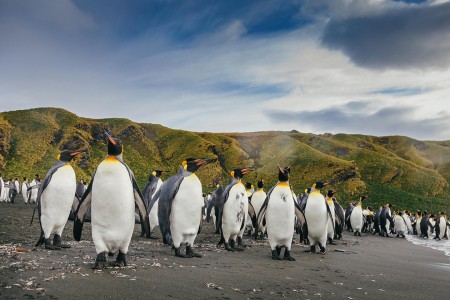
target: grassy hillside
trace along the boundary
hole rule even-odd
[[[366,203],[375,207],[387,202],[396,203],[399,208],[414,209],[424,207],[449,210],[450,154],[450,141],[419,141],[401,136],[379,137],[343,134],[333,135],[318,135],[295,132],[215,133],[199,133],[170,129],[160,125],[135,123],[127,119],[91,119],[79,117],[65,110],[53,108],[35,109],[0,113],[0,168],[4,179],[24,176],[33,177],[36,172],[44,176],[61,149],[88,149],[87,154],[78,156],[73,163],[78,178],[90,179],[91,174],[106,153],[105,130],[124,141],[124,159],[134,172],[140,185],[144,185],[151,170],[156,168],[169,170],[173,175],[184,158],[193,157],[216,158],[215,162],[201,169],[198,174],[206,191],[211,191],[217,182],[228,184],[228,174],[234,167],[254,166],[256,171],[246,176],[245,180],[253,182],[260,178],[265,179],[267,189],[277,181],[277,165],[292,165],[291,184],[298,194],[315,181],[319,180],[333,182],[333,188],[338,190],[338,198],[344,203],[357,199],[360,194],[370,194],[370,200]]]

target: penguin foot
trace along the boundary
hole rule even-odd
[[[194,252],[191,246],[186,246],[186,257],[190,258],[194,257],[201,258],[204,256],[198,253]]]
[[[278,252],[277,254],[277,250],[272,250],[272,259],[275,260],[281,260],[281,257],[280,259]]]
[[[325,247],[321,246],[320,247],[320,254],[325,254],[326,252],[326,251]]]
[[[150,236],[146,238],[150,239],[155,240],[159,238],[152,236],[154,235],[150,235]]]
[[[175,256],[178,257],[185,258],[188,257],[180,252],[180,248],[175,248]]]
[[[290,250],[289,252],[286,248],[284,255],[283,260],[294,261],[295,261],[295,257],[294,259],[290,254]]]
[[[281,247],[278,246],[277,245],[275,250],[278,256],[280,256],[281,252]]]
[[[50,238],[46,239],[45,240],[45,249],[52,250],[60,250],[62,249],[58,246],[54,245],[53,246],[50,240]]]
[[[61,241],[61,236],[56,234],[55,233],[53,241],[53,245],[54,247],[65,248],[71,248],[71,245],[67,244],[63,244]]]
[[[337,245],[337,243],[331,238],[328,239],[328,244],[333,245]]]
[[[117,256],[116,261],[111,264],[115,267],[122,267],[127,266],[126,258],[126,254],[120,251],[119,252]]]
[[[108,255],[110,257],[114,256],[115,253],[111,252],[109,252]]]
[[[106,262],[100,261],[96,261],[93,267],[91,268],[94,269],[106,269],[107,267],[107,262],[105,261]]]
[[[310,249],[303,250],[305,251],[303,252],[310,253],[315,253],[316,251],[315,247],[316,246],[312,245],[311,244]]]
[[[227,251],[234,252],[236,251],[236,249],[231,247],[229,243],[225,242],[225,244],[224,242],[225,248]]]
[[[97,254],[97,257],[94,266],[93,265],[92,269],[105,269],[107,266],[106,256],[106,252],[102,252],[102,253]]]
[[[238,244],[237,246],[236,243],[234,240],[230,240],[230,247],[236,251],[243,251],[246,249]],[[239,241],[239,236],[238,239]]]
[[[238,236],[237,239],[238,245],[244,247],[244,248],[249,247],[251,247],[245,243],[244,244],[243,238]]]
[[[189,257],[196,257],[201,258],[204,256],[199,253],[193,251],[191,246],[186,246],[186,256]]]

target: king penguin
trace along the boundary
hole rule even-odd
[[[222,185],[218,184],[216,186],[216,190],[213,191],[211,195],[211,200],[207,208],[206,220],[208,223],[212,216],[215,228],[215,233],[218,234],[220,233],[219,223],[217,222],[220,210],[221,201],[221,197],[224,189]]]
[[[247,213],[250,213],[254,219],[253,223],[256,228],[256,222],[253,207],[249,204],[245,188],[241,180],[243,176],[254,170],[249,167],[245,168],[236,168],[230,172],[231,177],[229,185],[223,191],[218,221],[221,234],[221,239],[218,244],[219,245],[224,244],[226,250],[231,251],[243,251],[244,247],[235,244],[237,238],[239,243],[239,233],[245,228]]]
[[[113,265],[121,267],[127,265],[126,256],[134,229],[135,219],[135,205],[139,210],[142,225],[143,224],[148,236],[150,232],[147,210],[133,172],[123,161],[123,146],[120,140],[106,133],[107,141],[108,155],[97,167],[93,174],[89,185],[81,200],[76,213],[73,231],[75,240],[80,241],[84,219],[90,206],[91,208],[91,219],[92,237],[95,247],[97,255],[93,268],[96,269],[106,268],[106,256],[107,252],[111,256],[118,251],[117,257]]]
[[[75,195],[76,185],[76,180],[75,173],[69,162],[76,156],[82,152],[78,151],[64,150],[59,154],[56,161],[50,169],[40,186],[37,195],[37,206],[41,230],[40,238],[35,246],[35,248],[45,243],[45,249],[59,250],[62,248],[70,248],[70,245],[62,244],[61,239],[62,232],[68,219]],[[53,244],[51,242],[50,235],[54,233]]]
[[[397,212],[394,212],[393,218],[394,224],[394,232],[398,233],[397,234],[397,237],[400,237],[405,238],[405,234],[407,231],[407,225],[403,217],[403,214],[405,214],[401,211]]]
[[[327,202],[328,207],[331,213],[328,219],[327,230],[327,241],[329,244],[336,245],[336,244],[333,239],[334,239],[335,235],[336,221],[335,204],[334,206],[333,196],[335,192],[335,191],[331,190],[329,191],[328,191],[326,196],[325,198]]]
[[[435,235],[434,239],[440,240],[445,237],[447,237],[447,229],[446,231],[447,226],[445,212],[441,211],[438,215],[436,219],[435,230]]]
[[[257,191],[254,192],[252,196],[251,202],[255,211],[255,214],[258,215],[267,196],[266,192],[264,192],[264,181],[265,180],[261,179],[257,182],[257,187],[258,187]],[[260,240],[264,240],[264,235],[266,231],[266,227],[262,223],[260,224],[256,224],[258,225],[256,229],[255,230],[255,237],[256,239],[259,233]]]
[[[168,173],[168,171],[159,170],[155,170],[150,173],[148,181],[144,188],[142,192],[147,208],[149,217],[150,225],[150,231],[152,232],[155,227],[159,226],[158,211],[159,190],[163,183],[162,179],[160,177],[164,174]],[[141,236],[143,236],[145,232],[141,232]]]
[[[320,192],[320,189],[329,184],[328,182],[315,182],[311,188],[311,192],[309,195],[305,208],[305,215],[308,231],[308,237],[310,245],[310,249],[306,250],[305,252],[315,253],[315,246],[318,245],[320,249],[320,253],[325,254],[326,250],[327,232],[328,218],[331,214],[328,206],[324,197]]]
[[[267,230],[267,234],[272,253],[272,259],[276,260],[280,260],[281,248],[285,248],[283,260],[295,261],[295,259],[290,255],[296,215],[301,214],[300,208],[296,201],[289,184],[290,167],[284,167],[283,169],[278,165],[279,172],[278,177],[278,182],[267,194],[267,196],[258,214],[257,221],[258,224],[265,223]]]
[[[368,197],[366,196],[361,196],[358,203],[353,208],[351,212],[350,213],[349,219],[351,228],[353,229],[355,237],[356,236],[361,236],[361,232],[364,224],[363,217],[362,206],[362,202]]]
[[[23,199],[26,204],[28,203],[30,191],[29,189],[31,186],[29,182],[26,177],[23,177],[22,187],[21,188],[21,192]]]
[[[182,162],[177,174],[171,177],[161,186],[159,199],[158,214],[161,233],[165,244],[171,244],[175,251],[175,256],[182,257],[203,257],[192,250],[195,239],[201,228],[203,200],[202,195],[202,185],[195,173],[200,167],[211,161],[201,158],[188,158]],[[181,244],[186,245],[186,255],[182,254],[180,250]]]

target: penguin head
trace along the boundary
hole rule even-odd
[[[162,175],[167,173],[170,171],[157,170],[153,170],[150,175],[150,179],[153,175],[153,177],[158,177],[158,178]]]
[[[305,193],[308,194],[311,192],[311,188],[310,187],[305,189]]]
[[[201,166],[208,163],[209,161],[205,159],[201,158],[188,158],[182,162],[182,165],[185,170],[192,173],[196,172]]]
[[[334,194],[338,191],[336,190],[328,190],[327,192],[327,196],[330,197],[330,198],[334,196]]]
[[[231,176],[237,179],[241,179],[245,175],[252,171],[254,171],[254,169],[250,167],[245,167],[247,168],[237,168],[233,169],[230,173]]]
[[[108,141],[108,155],[113,156],[117,156],[123,153],[123,146],[121,141],[118,139],[113,137],[109,134],[105,132],[106,137],[107,135]]]
[[[427,213],[427,210],[424,210],[423,212],[423,216],[424,214],[426,217]]]
[[[58,155],[57,159],[64,162],[69,162],[77,155],[83,152],[81,151],[76,151],[68,150],[64,150]]]
[[[264,180],[262,179],[260,179],[257,184],[257,185],[259,189],[263,188],[264,184]]]
[[[277,164],[277,166],[279,170],[278,179],[280,182],[284,182],[289,180],[290,168],[292,167],[290,166],[282,168]]]
[[[245,185],[245,188],[248,190],[252,189],[252,184],[249,182],[248,181]]]
[[[360,197],[360,201],[362,201],[369,198],[369,196],[364,195]]]
[[[325,182],[317,181],[319,182],[315,182],[312,186],[311,191],[318,190],[322,189],[325,185],[326,186],[330,184],[329,182]]]

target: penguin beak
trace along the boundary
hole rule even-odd
[[[254,171],[254,169],[250,167],[248,167],[243,169],[242,168],[241,172],[243,175],[247,174],[252,171]]]
[[[116,145],[116,143],[112,137],[109,133],[105,132],[105,134],[108,138],[109,142],[113,144],[114,145]]]
[[[77,151],[72,153],[71,152],[70,156],[73,157],[77,155],[82,153],[82,151]]]
[[[279,164],[277,164],[277,166],[279,170],[282,174],[284,174],[284,170],[281,168]]]
[[[323,187],[324,186],[330,185],[330,182],[327,182],[323,183]]]
[[[196,159],[195,161],[197,166],[201,166],[208,163],[208,160],[204,159]]]

